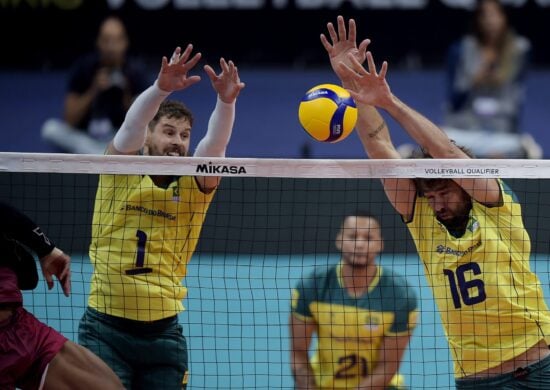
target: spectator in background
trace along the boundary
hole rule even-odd
[[[479,0],[475,9],[472,26],[472,33],[465,36],[449,48],[447,69],[448,79],[448,97],[443,128],[449,136],[459,144],[468,148],[479,158],[542,158],[542,150],[529,133],[523,133],[519,127],[520,117],[524,102],[524,82],[530,54],[530,43],[528,39],[517,34],[510,25],[505,10],[499,0]]]
[[[126,112],[135,97],[149,86],[150,82],[143,64],[127,56],[129,41],[125,25],[119,17],[109,16],[101,23],[96,42],[97,50],[84,56],[75,63],[69,77],[64,106],[64,120],[53,118],[46,120],[41,131],[44,139],[65,151],[75,153],[103,154],[107,145],[123,122]]]

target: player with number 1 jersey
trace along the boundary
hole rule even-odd
[[[127,389],[142,388],[180,390],[186,388],[189,379],[187,343],[177,316],[183,309],[182,299],[186,297],[186,288],[182,285],[188,264],[196,247],[205,217],[221,178],[217,176],[184,176],[135,174],[129,175],[101,174],[95,201],[91,243],[89,253],[94,269],[87,308],[79,324],[79,341],[100,356],[113,369]],[[192,44],[185,49],[176,48],[170,61],[163,56],[160,72],[154,84],[139,95],[128,110],[123,124],[106,150],[107,155],[141,155],[173,158],[175,165],[190,155],[190,138],[194,119],[191,111],[179,101],[166,99],[171,93],[182,90],[199,81],[199,76],[189,76],[188,72],[200,61],[200,52],[192,56]],[[219,63],[222,70],[218,75],[209,64],[204,67],[217,96],[216,105],[208,123],[208,130],[193,152],[194,157],[224,157],[233,128],[236,98],[244,86],[233,63],[222,58]]]
[[[89,305],[97,311],[118,317],[141,321],[154,321],[176,315],[183,310],[182,300],[186,294],[186,289],[181,282],[186,274],[186,267],[195,249],[206,213],[215,192],[203,193],[193,177],[185,176],[171,182],[167,188],[156,187],[149,175],[101,175],[95,205],[90,256],[94,268],[89,299]]]

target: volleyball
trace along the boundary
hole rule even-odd
[[[307,133],[317,141],[333,143],[344,140],[353,130],[357,121],[357,109],[354,101],[347,90],[337,85],[331,84],[320,84],[308,90],[301,100],[298,111],[300,124]]]

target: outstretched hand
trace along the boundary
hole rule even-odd
[[[188,76],[188,72],[198,63],[201,57],[201,53],[197,53],[192,57],[190,58],[193,47],[190,43],[182,53],[180,46],[176,48],[169,62],[167,58],[163,56],[162,60],[161,69],[158,76],[157,84],[160,89],[167,92],[172,92],[184,89],[200,81],[200,76]]]
[[[47,283],[49,289],[52,289],[54,284],[53,277],[54,276],[58,279],[62,287],[65,296],[70,296],[71,284],[70,257],[58,248],[54,248],[52,252],[40,259],[40,262],[43,275]]]
[[[237,68],[232,61],[226,62],[224,58],[220,58],[221,73],[217,74],[211,66],[205,64],[204,69],[210,79],[211,82],[214,89],[217,93],[220,99],[225,103],[233,103],[245,85],[240,79]]]
[[[350,80],[346,79],[345,74],[340,71],[339,64],[343,63],[351,66],[350,59],[350,55],[362,64],[366,58],[366,50],[371,41],[368,39],[363,40],[357,47],[356,40],[356,25],[354,19],[349,19],[347,33],[345,22],[343,16],[337,16],[337,23],[338,29],[337,31],[332,23],[328,22],[327,27],[331,42],[328,39],[324,34],[320,35],[321,42],[328,53],[332,68],[338,77],[345,83]]]
[[[378,73],[376,67],[371,51],[366,53],[368,68],[368,72],[356,58],[351,55],[348,56],[349,64],[342,62],[338,65],[339,71],[343,73],[344,77],[348,78],[354,82],[354,88],[347,88],[353,99],[357,102],[382,108],[386,108],[391,104],[393,96],[389,86],[385,78],[388,67],[388,63],[384,61]]]

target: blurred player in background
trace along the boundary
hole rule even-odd
[[[123,389],[122,384],[111,369],[96,356],[85,348],[72,342],[55,330],[36,319],[33,315],[23,308],[23,296],[21,290],[34,290],[38,283],[38,275],[34,256],[25,249],[28,248],[38,255],[42,271],[49,288],[53,288],[53,275],[58,279],[66,296],[70,295],[70,258],[58,248],[31,219],[8,204],[0,201],[0,219],[6,222],[0,225],[0,389],[7,389],[91,389]]]
[[[377,260],[384,247],[379,221],[367,212],[359,211],[344,217],[335,241],[336,248],[341,252],[341,261],[335,266],[317,268],[311,275],[303,277],[292,294],[292,312],[290,320],[292,370],[297,389],[332,389],[336,388],[351,389],[404,389],[403,377],[398,374],[399,366],[416,324],[417,306],[416,294],[404,278],[387,268],[377,264]],[[317,345],[315,353],[310,361],[309,351],[313,334],[317,335]]]
[[[523,224],[521,207],[512,191],[500,179],[486,178],[440,179],[402,179],[382,179],[387,197],[405,222],[414,240],[440,312],[454,362],[457,389],[537,389],[550,388],[550,352],[545,337],[550,336],[550,313],[545,302],[538,277],[530,269],[530,238]],[[356,129],[369,157],[376,159],[401,158],[391,141],[388,127],[376,109],[382,108],[392,116],[421,147],[427,157],[466,159],[471,157],[433,123],[398,99],[391,91],[386,79],[387,63],[383,63],[378,73],[371,53],[367,51],[368,71],[361,65],[363,57],[350,50],[350,54],[338,64],[332,62],[338,76],[349,89],[358,106],[359,117]],[[349,40],[348,46],[355,46],[355,37],[352,33],[347,37],[343,18],[338,17],[339,34],[333,37],[333,45]]]
[[[126,28],[122,20],[115,16],[109,16],[100,25],[96,43],[96,50],[78,59],[72,68],[69,77],[64,106],[64,119],[51,118],[45,122],[42,129],[43,138],[66,152],[94,154],[103,154],[106,147],[123,121],[126,113],[134,98],[149,86],[150,80],[145,67],[137,58],[128,55],[129,40]]]
[[[185,387],[188,379],[187,346],[177,316],[183,309],[182,301],[186,295],[186,289],[182,284],[188,263],[196,247],[206,213],[220,180],[213,176],[182,177],[137,175],[104,175],[100,177],[95,203],[91,244],[89,253],[94,269],[88,307],[80,323],[79,341],[104,359],[119,376],[127,388],[142,389],[180,389]],[[129,110],[122,126],[107,149],[107,154],[116,154],[184,157],[190,155],[190,141],[193,118],[191,113],[182,103],[166,99],[172,92],[185,89],[199,81],[201,77],[187,75],[200,59],[200,52],[191,57],[192,46],[188,45],[183,53],[178,46],[169,62],[164,56],[157,80],[137,98]],[[244,86],[233,63],[222,58],[220,62],[221,72],[217,75],[209,65],[204,68],[217,95],[217,103],[209,121],[207,132],[196,148],[194,157],[224,157],[233,128],[236,98]]]

